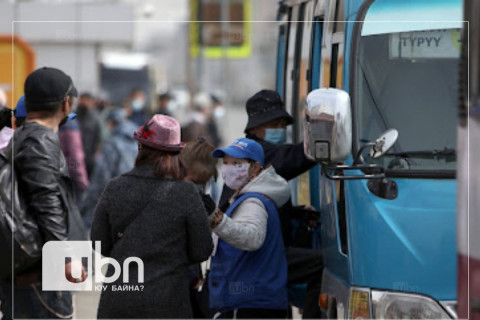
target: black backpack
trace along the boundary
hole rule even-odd
[[[35,218],[27,212],[27,206],[18,191],[17,179],[11,161],[7,155],[0,151],[0,258],[0,280],[7,280],[12,278],[12,270],[14,275],[30,268],[36,264],[41,260],[43,241]]]

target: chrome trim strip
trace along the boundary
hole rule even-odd
[[[440,301],[440,303],[445,309],[452,318],[457,319],[458,319],[457,308],[457,301]]]

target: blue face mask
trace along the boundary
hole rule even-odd
[[[266,132],[264,140],[273,144],[278,145],[283,145],[286,141],[286,129],[281,128],[278,128],[274,129],[266,129],[265,134]]]

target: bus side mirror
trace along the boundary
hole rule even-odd
[[[311,160],[325,164],[342,163],[347,160],[351,152],[352,144],[352,121],[350,99],[349,94],[345,91],[333,88],[324,88],[313,90],[307,97],[307,104],[304,127],[304,153]]]

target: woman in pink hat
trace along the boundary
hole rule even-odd
[[[156,115],[134,133],[134,137],[139,143],[139,151],[134,170],[111,180],[106,187],[97,206],[91,232],[92,241],[101,241],[101,253],[116,260],[121,267],[126,259],[136,257],[142,259],[144,279],[141,279],[141,263],[131,263],[128,269],[122,266],[121,275],[114,282],[104,284],[98,310],[98,318],[191,318],[192,314],[189,293],[188,265],[207,260],[212,250],[212,240],[206,213],[199,194],[191,182],[184,181],[185,170],[178,155],[184,146],[180,139],[180,125],[174,118],[162,115]],[[110,264],[106,275],[107,279],[117,271],[115,267]],[[124,272],[128,272],[128,283],[124,282]]]

